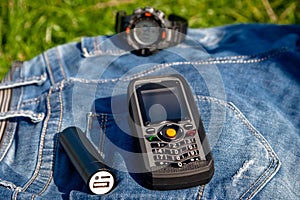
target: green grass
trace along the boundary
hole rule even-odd
[[[105,0],[92,0],[48,0],[0,0],[0,80],[8,70],[12,61],[17,60],[27,60],[54,46],[68,42],[77,41],[83,36],[91,36],[113,34],[114,32],[115,15],[118,10],[126,10],[129,14],[137,7],[151,6],[163,10],[166,14],[175,13],[188,19],[190,27],[196,28],[203,27],[209,27],[239,23],[265,23],[288,24],[299,24],[300,18],[299,2],[295,1],[281,0],[242,0],[238,1],[230,0],[155,0],[151,1],[131,0]]]

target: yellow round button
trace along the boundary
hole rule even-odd
[[[176,131],[175,129],[171,128],[170,128],[166,130],[166,135],[171,138],[175,137],[177,132]]]

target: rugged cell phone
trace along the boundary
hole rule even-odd
[[[129,83],[128,92],[128,97],[130,117],[129,122],[132,133],[137,137],[139,151],[142,155],[139,165],[142,167],[143,172],[139,174],[142,183],[146,188],[161,190],[185,188],[207,183],[211,180],[214,172],[214,167],[213,160],[200,116],[191,90],[185,79],[181,75],[175,75],[161,76],[141,78],[133,80]]]

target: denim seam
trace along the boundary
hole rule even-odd
[[[246,59],[240,59],[240,57],[227,57],[211,58],[206,60],[198,61],[190,61],[165,63],[157,65],[148,70],[146,70],[142,72],[137,73],[134,75],[130,77],[125,77],[123,80],[128,81],[134,78],[138,78],[145,75],[150,74],[155,72],[172,66],[185,65],[199,65],[220,64],[236,64],[245,63],[243,64],[256,63],[261,62],[271,58],[272,57],[276,56],[288,51],[290,49],[286,48],[282,48],[275,50],[268,53],[260,54],[265,56],[262,57],[257,59],[252,58],[256,56],[246,56],[242,58],[248,58]],[[112,82],[115,82],[117,80],[112,79]]]
[[[45,120],[44,123],[41,135],[40,143],[39,148],[38,155],[38,159],[36,167],[33,175],[27,183],[23,186],[22,191],[25,192],[35,180],[37,177],[39,173],[42,164],[43,146],[44,148],[45,136],[47,131],[48,123],[50,119],[51,114],[51,110],[50,97],[52,93],[52,91],[50,88],[47,98],[47,115]]]
[[[60,106],[60,112],[58,124],[57,129],[58,134],[60,132],[61,132],[62,123],[63,113],[63,102],[62,93],[64,86],[64,82],[63,80],[60,86],[59,98]],[[53,170],[51,170],[49,178],[47,182],[42,189],[37,195],[41,196],[46,190],[50,184],[53,178]],[[59,142],[58,137],[56,137],[53,148],[55,152],[57,152],[58,144]],[[52,169],[54,169],[56,153],[54,153],[54,156],[52,162]],[[35,195],[31,197],[33,199],[36,195]]]
[[[89,58],[87,57],[92,57],[102,55],[114,55],[118,56],[131,53],[128,51],[120,49],[113,49],[107,50],[101,49],[101,45],[103,41],[98,41],[98,37],[95,37],[93,40],[93,49],[89,51],[88,48],[87,48],[83,46],[82,48],[84,53],[83,54],[84,57]]]
[[[16,189],[18,187],[16,185],[11,182],[9,182],[5,180],[0,179],[0,185],[12,191]]]
[[[268,182],[266,181],[271,179],[268,179],[273,177],[279,169],[280,165],[281,165],[279,160],[269,144],[264,137],[260,134],[258,134],[258,132],[250,123],[234,104],[229,102],[228,104],[234,112],[240,113],[238,117],[252,134],[253,134],[259,139],[260,143],[264,146],[268,153],[271,159],[271,161],[267,169],[264,170],[264,174],[263,172],[260,177],[256,180],[240,198],[241,199],[251,190],[257,185],[255,189],[249,195],[246,199],[251,199],[257,192],[261,190],[263,186]],[[264,179],[264,181],[260,183],[259,183],[261,179]],[[272,167],[273,169],[274,167],[273,171],[270,171]],[[278,164],[276,168],[276,166],[277,162]]]
[[[96,115],[98,121],[98,117],[99,117],[101,118],[99,126],[100,126],[99,133],[100,131],[99,135],[100,139],[99,137],[100,140],[98,148],[100,152],[100,154],[103,154],[103,148],[102,150],[103,145],[102,144],[104,136],[103,129],[104,129],[103,126],[104,123],[103,120],[104,122],[103,118],[104,114],[100,114],[94,113],[94,115]]]
[[[89,112],[89,116],[96,117],[100,117],[99,124],[102,131],[100,140],[99,149],[100,153],[103,158],[106,156],[104,155],[103,154],[103,147],[104,149],[105,139],[108,138],[103,136],[106,135],[107,122],[110,121],[109,116],[110,114],[102,112],[100,113],[95,113],[91,112],[90,114]],[[192,196],[195,196],[197,200],[198,200],[202,199],[204,191],[205,185],[200,185],[197,193]],[[119,116],[119,114],[113,114],[114,116],[112,120],[118,120]]]
[[[15,189],[15,191],[12,196],[12,198],[13,200],[17,200],[17,197],[22,188],[18,187]]]
[[[33,98],[31,99],[23,100],[20,106],[21,107],[27,106],[37,104],[41,103],[40,102],[40,98]]]
[[[99,148],[101,156],[103,156],[103,158],[105,157],[104,150],[105,141],[106,137],[107,125],[108,119],[108,115],[103,113],[101,115],[101,126],[102,132],[100,140],[101,138],[101,140]]]
[[[101,47],[101,41],[100,43],[96,40],[98,39],[94,39],[94,49],[88,50],[88,48],[84,47],[83,48],[83,56],[87,58],[89,57],[93,57],[105,55],[111,55],[120,56],[126,54],[130,54],[131,52],[127,50],[118,49],[114,49],[104,50],[97,47]],[[241,56],[225,57],[230,59],[234,58],[237,58],[248,57],[247,55],[243,55]],[[184,50],[188,49],[186,48],[192,48],[189,46],[182,46],[181,44],[180,48]],[[265,54],[271,51],[273,50],[268,50],[270,51],[266,51]],[[259,54],[254,54],[256,55],[252,55],[251,57],[258,55]],[[285,48],[289,48],[287,47],[282,47],[282,49]],[[265,53],[260,53],[263,54]],[[98,43],[100,44],[97,44]]]
[[[20,108],[21,103],[23,98],[24,92],[24,87],[21,87],[20,90],[21,95],[20,93],[19,98],[17,105],[17,110],[21,109]],[[13,194],[12,198],[15,199],[17,199],[18,194],[22,189],[21,187],[17,187]],[[14,127],[14,133],[16,132],[17,122]],[[20,76],[21,78],[24,77],[20,71]],[[13,141],[13,136],[11,139],[11,144],[9,146],[11,145]]]
[[[15,110],[17,111],[12,111],[4,112],[0,113],[0,120],[9,119],[7,118],[21,117],[25,117],[30,118],[33,123],[37,123],[43,120],[44,118],[44,113],[36,113],[30,110]]]
[[[261,139],[260,142],[264,141],[263,144],[266,148],[268,152],[271,156],[276,158],[276,156],[273,152],[271,147],[270,147],[268,143],[261,135],[257,134],[258,131],[254,128],[240,111],[231,103],[227,103],[224,101],[215,99],[211,97],[205,97],[197,96],[198,99],[206,101],[210,101],[215,102],[219,104],[221,104],[233,111],[233,112],[243,123],[252,133]],[[261,175],[259,179],[253,184],[252,187],[247,190],[241,198],[246,195],[246,193],[250,191],[261,178],[263,178],[263,175]],[[259,185],[256,190],[253,191],[247,199],[253,197],[255,192],[259,191]],[[50,100],[51,92],[49,92],[48,97],[47,108],[50,104]],[[269,170],[275,162],[272,159],[272,163],[269,166],[265,171],[269,171]],[[50,112],[47,116],[47,117],[46,121],[50,119],[51,112],[49,111]],[[264,179],[266,182],[269,176],[270,178],[272,174],[270,175]],[[276,168],[273,173],[278,170],[279,169],[279,165],[277,170]],[[261,187],[265,184],[260,183],[260,187]],[[200,188],[199,193],[200,195],[201,189],[201,188]],[[106,117],[107,118],[107,114],[104,114]],[[25,189],[23,188],[23,191],[27,190]],[[61,91],[62,89],[63,85],[62,87],[61,85]],[[46,126],[46,122],[45,123],[44,125]],[[61,115],[60,119],[61,121],[61,117],[62,117]],[[43,133],[45,132],[43,129]],[[50,183],[50,179],[49,182],[47,183]],[[60,103],[62,103],[61,100]],[[51,105],[50,108],[51,110]],[[59,130],[59,125],[58,128]],[[27,189],[29,186],[28,184],[28,186]],[[203,194],[202,192],[201,195]],[[49,115],[49,119],[48,117]]]
[[[283,48],[275,49],[270,51],[255,55],[245,56],[221,57],[214,58],[210,58],[206,60],[192,61],[172,62],[160,64],[156,65],[149,69],[123,78],[104,79],[100,80],[92,79],[86,80],[88,79],[83,79],[74,77],[70,77],[70,81],[71,80],[83,83],[104,83],[122,81],[129,81],[133,79],[137,78],[154,73],[155,72],[172,66],[187,65],[200,65],[221,64],[246,64],[262,62],[271,58],[282,54],[286,52],[290,51],[290,49],[285,47],[281,47]]]
[[[198,192],[197,200],[201,200],[202,199],[205,187],[205,185],[201,185]]]
[[[55,81],[53,75],[51,64],[49,60],[49,58],[47,54],[47,52],[46,52],[44,53],[43,53],[47,69],[48,69],[47,72],[48,70],[49,77],[52,84],[53,86],[55,83]]]
[[[97,38],[98,37],[95,37],[93,41],[93,46],[96,51],[98,51],[98,49],[101,53],[101,50],[97,48],[99,47],[97,46],[101,46],[96,44],[98,43]]]
[[[271,162],[268,167],[265,171],[265,173],[260,176],[250,187],[240,198],[241,199],[252,189],[256,186],[254,185],[257,184],[265,175],[265,178],[260,185],[255,188],[252,193],[251,192],[247,198],[246,198],[247,200],[250,199],[255,196],[257,192],[259,192],[262,188],[267,182],[268,179],[273,177],[278,169],[279,169],[280,165],[279,165],[276,167],[272,165],[276,165],[276,161],[275,163],[273,158],[271,161]],[[275,167],[273,171],[275,173],[271,173],[273,172],[269,170],[273,167]]]
[[[27,78],[23,78],[17,79],[13,81],[11,81],[5,82],[0,84],[0,90],[5,89],[17,87],[29,85],[34,84],[40,85],[44,83],[46,81],[47,77],[47,76],[44,72],[42,75],[38,76],[32,76]]]
[[[226,103],[225,101],[216,99],[212,97],[197,96],[197,100],[198,99],[202,101],[214,102],[222,105],[230,109],[247,128],[258,140],[265,148],[269,155],[271,159],[271,161],[268,166],[264,171],[252,185],[243,194],[239,199],[242,199],[250,192],[249,196],[245,199],[250,199],[256,195],[256,193],[260,191],[264,186],[276,173],[279,169],[281,165],[281,163],[274,151],[266,140],[253,126],[246,118],[241,112],[234,104],[230,102]],[[250,191],[255,187],[256,187],[251,193]],[[270,172],[271,168],[275,168],[272,171],[271,170]],[[265,179],[262,181],[260,180]]]
[[[61,73],[64,79],[66,79],[66,76],[62,62],[61,55],[59,49],[60,48],[56,48],[56,52],[59,66]]]
[[[81,54],[86,58],[99,56],[102,55],[100,56],[106,55],[115,56],[119,56],[127,54],[129,54],[131,53],[125,50],[108,50],[102,51],[101,49],[97,50],[95,50],[88,52],[88,51],[85,47],[83,51],[85,53]]]

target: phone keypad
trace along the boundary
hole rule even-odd
[[[191,162],[199,161],[200,160],[198,147],[196,141],[196,139],[188,134],[186,134],[187,137],[177,142],[168,143],[164,142],[160,142],[154,141],[150,144],[152,149],[153,157],[156,166],[171,165],[175,167],[182,167],[182,166]],[[196,132],[196,130],[192,130],[192,132]]]

